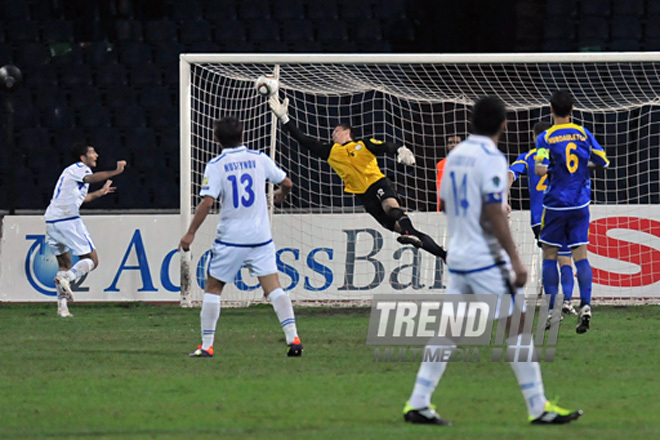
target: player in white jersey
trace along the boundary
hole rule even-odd
[[[74,163],[63,170],[55,186],[52,198],[45,214],[47,242],[51,250],[56,256],[59,268],[55,281],[58,298],[58,317],[72,317],[67,302],[73,300],[73,296],[70,283],[79,279],[98,266],[98,256],[92,240],[79,214],[80,205],[115,191],[110,178],[123,173],[126,161],[118,161],[116,169],[92,173],[97,164],[98,154],[93,147],[83,143],[76,143],[73,148]],[[88,194],[89,184],[106,181],[101,189]],[[72,267],[71,253],[79,257],[79,261]]]
[[[521,288],[526,282],[527,272],[518,255],[509,227],[506,213],[503,204],[508,185],[507,174],[508,166],[506,158],[497,148],[497,142],[506,125],[506,111],[503,103],[495,97],[485,97],[475,103],[471,115],[472,135],[449,152],[441,186],[441,207],[447,216],[450,239],[447,263],[449,273],[448,294],[494,294],[501,298],[505,295],[513,295],[512,307],[507,310],[496,310],[496,317],[507,318],[509,327],[514,304],[523,309],[521,322],[524,322],[524,294]],[[545,398],[539,363],[528,360],[509,362],[516,376],[527,405],[530,422],[534,424],[554,424],[567,423],[578,418],[583,411],[569,411],[552,404]],[[413,423],[451,425],[437,414],[430,402],[434,391],[447,366],[446,361],[432,360],[421,363],[411,397],[404,407],[404,420]],[[433,341],[424,350],[452,350],[457,346],[448,338],[441,342]],[[532,354],[533,344],[527,334],[529,342],[523,346]],[[521,346],[523,334],[519,334],[515,346]]]
[[[199,204],[187,232],[180,240],[179,249],[188,250],[193,241],[196,232],[206,218],[216,199],[220,200],[221,208],[220,217],[205,286],[205,291],[200,316],[201,322],[202,344],[189,356],[194,357],[212,357],[215,332],[220,313],[221,294],[225,284],[231,283],[243,264],[247,265],[253,275],[257,276],[266,297],[272,304],[284,331],[288,348],[287,356],[301,356],[303,347],[298,335],[291,300],[280,286],[275,257],[276,249],[272,239],[265,189],[266,181],[281,185],[274,193],[275,203],[282,203],[292,188],[292,182],[270,157],[260,152],[247,149],[242,140],[243,134],[241,123],[233,116],[214,121],[214,138],[222,147],[222,154],[209,162],[206,167],[200,195],[203,199]]]

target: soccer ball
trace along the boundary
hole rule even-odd
[[[276,94],[278,90],[279,84],[278,80],[272,75],[261,75],[255,82],[255,88],[259,94],[265,97],[269,97]]]

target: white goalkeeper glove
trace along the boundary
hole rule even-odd
[[[283,102],[280,102],[277,95],[274,95],[269,98],[268,102],[272,112],[281,122],[283,124],[289,123],[288,111],[288,107],[289,101],[286,97]]]
[[[398,152],[397,161],[399,163],[401,163],[407,166],[415,165],[416,161],[412,151],[405,146],[398,147],[397,154]]]

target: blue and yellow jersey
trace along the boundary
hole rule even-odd
[[[547,175],[541,176],[537,176],[534,171],[536,154],[536,147],[522,154],[511,164],[509,170],[516,180],[521,175],[527,175],[528,181],[528,189],[530,201],[531,223],[532,227],[540,225],[543,211],[543,200],[544,192],[547,187]]]
[[[591,200],[591,186],[588,165],[589,161],[600,167],[607,167],[609,162],[602,147],[587,128],[571,123],[554,125],[537,138],[537,162],[548,166],[548,187],[543,198],[543,206],[549,209],[563,210],[580,208],[588,205]]]

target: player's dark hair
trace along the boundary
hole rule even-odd
[[[229,116],[215,121],[213,125],[214,135],[217,141],[224,148],[233,148],[242,144],[242,139],[243,129],[239,119],[233,116]]]
[[[355,139],[357,138],[355,129],[349,124],[344,122],[337,125],[340,127],[345,130],[349,130],[350,132],[351,139]]]
[[[470,120],[473,133],[478,135],[493,136],[497,134],[501,130],[502,124],[506,119],[506,109],[504,103],[499,99],[493,96],[487,96],[476,101],[472,109]]]
[[[572,110],[573,106],[573,96],[569,91],[565,90],[556,90],[552,95],[550,101],[551,106],[554,114],[559,117],[565,117],[569,116]]]
[[[550,128],[552,125],[551,123],[543,121],[539,121],[534,125],[533,130],[534,135],[535,139],[537,137],[543,132]]]
[[[86,155],[89,148],[89,144],[87,142],[83,141],[76,141],[73,145],[71,152],[72,156],[71,156],[74,162],[78,162],[80,161],[80,157]]]

